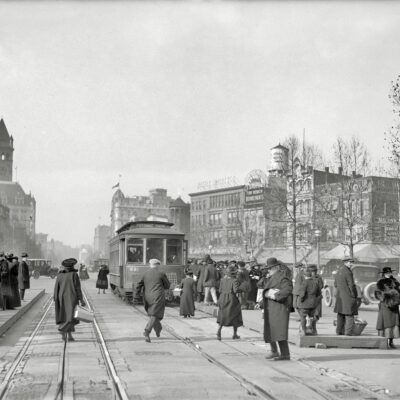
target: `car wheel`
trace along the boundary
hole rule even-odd
[[[375,292],[377,288],[376,286],[376,282],[369,282],[365,287],[363,291],[363,293],[366,299],[372,304],[378,304],[379,302],[379,301],[375,296]]]
[[[332,291],[330,287],[328,287],[323,290],[323,294],[324,302],[326,306],[331,307],[333,302],[333,298]]]

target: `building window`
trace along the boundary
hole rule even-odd
[[[143,241],[143,239],[130,239],[128,240],[127,249],[127,262],[130,263],[134,263],[143,264],[144,262]]]
[[[182,240],[178,239],[167,239],[167,265],[178,265],[182,264]]]

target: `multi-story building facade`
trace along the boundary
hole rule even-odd
[[[106,225],[98,225],[95,229],[93,249],[93,256],[96,260],[96,258],[109,258],[109,242],[111,235],[111,231],[110,226]]]
[[[156,217],[163,218],[172,222],[183,232],[188,236],[190,231],[190,206],[179,197],[175,200],[168,196],[166,189],[158,188],[149,191],[149,196],[137,196],[127,197],[119,188],[114,194],[112,199],[111,214],[111,236],[115,235],[116,230],[128,222],[133,219],[137,220],[142,219],[144,220],[150,217]]]
[[[190,222],[191,241],[190,242],[190,254],[193,256],[201,256],[210,252],[214,255],[222,258],[236,256],[241,250],[243,246],[243,216],[245,197],[245,185],[224,188],[198,192],[189,194],[191,199]]]
[[[28,245],[27,240],[34,243],[35,239],[36,211],[36,202],[34,197],[30,194],[26,194],[21,185],[17,182],[13,182],[13,162],[14,142],[13,138],[9,133],[2,118],[0,121],[0,203],[8,208],[11,230],[8,234],[11,236],[12,248],[17,248],[16,243],[23,247]]]

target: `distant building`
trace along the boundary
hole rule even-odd
[[[190,242],[189,253],[193,256],[201,256],[210,252],[214,258],[230,258],[238,256],[244,251],[243,232],[243,217],[245,198],[245,185],[236,186],[193,193],[189,194],[191,199],[190,232]]]
[[[9,210],[8,208],[0,203],[0,251],[6,251],[6,249],[10,249],[12,247],[11,240],[12,239],[10,235],[11,230]]]
[[[9,248],[15,251],[23,251],[28,248],[31,248],[35,240],[36,210],[36,202],[34,197],[30,194],[26,194],[21,185],[17,182],[13,182],[13,162],[14,142],[13,137],[9,134],[3,119],[0,122],[0,204],[7,207],[9,211],[10,230],[8,231],[8,235],[11,239]]]
[[[41,233],[37,233],[36,236],[36,242],[39,247],[44,258],[48,258],[49,253],[48,246],[48,234]]]
[[[190,221],[190,206],[179,197],[175,200],[168,196],[167,189],[157,188],[149,191],[149,196],[137,196],[127,197],[119,188],[114,194],[112,198],[111,211],[111,236],[115,235],[116,230],[131,220],[145,220],[149,217],[165,218],[176,225],[182,231],[188,236],[190,229],[189,219]]]
[[[93,250],[93,255],[95,259],[100,258],[109,258],[109,241],[111,234],[110,226],[106,225],[98,225],[95,229],[94,241]]]
[[[180,231],[184,233],[186,240],[190,240],[190,204],[185,202],[179,197],[170,203],[169,210],[169,221],[174,223],[175,227]]]

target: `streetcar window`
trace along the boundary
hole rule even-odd
[[[178,239],[167,239],[167,264],[170,265],[182,264],[182,241]]]
[[[143,239],[130,239],[128,240],[127,249],[127,262],[130,263],[142,263],[143,265],[144,260],[143,243]]]
[[[161,261],[163,264],[163,255],[164,245],[163,247],[164,240],[159,238],[151,238],[147,239],[146,258],[148,263],[150,259],[157,259]]]

